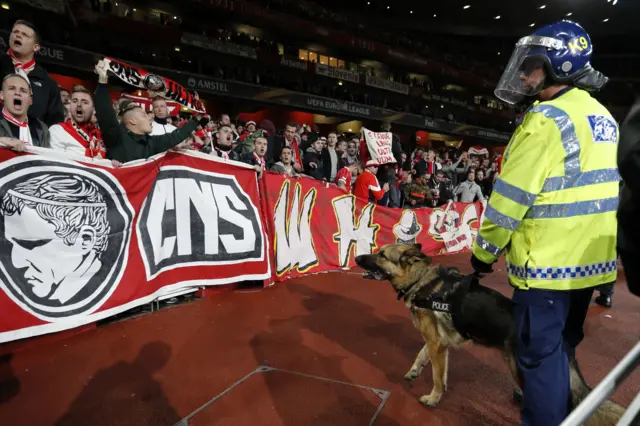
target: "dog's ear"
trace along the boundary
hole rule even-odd
[[[419,243],[415,243],[414,245],[413,243],[413,247],[417,249],[418,251],[422,251],[422,245]]]
[[[418,247],[422,246],[419,244],[415,244],[409,249],[404,252],[400,258],[400,262],[405,264],[410,265],[416,262],[425,260],[429,263],[431,263],[431,258],[422,252]]]

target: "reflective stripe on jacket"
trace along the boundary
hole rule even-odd
[[[534,288],[554,290],[568,290],[584,288],[615,281],[617,272],[616,252],[618,189],[619,177],[616,158],[619,135],[617,124],[606,108],[581,89],[573,88],[553,100],[539,103],[527,113],[505,150],[501,173],[489,200],[484,220],[473,246],[473,254],[484,263],[492,263],[505,251],[508,273],[511,284],[521,289]]]

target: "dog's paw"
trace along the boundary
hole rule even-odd
[[[414,381],[419,377],[420,373],[421,372],[417,369],[412,369],[404,376],[404,380],[408,382],[408,383],[412,383]]]
[[[436,395],[430,394],[432,395],[425,395],[419,398],[419,401],[424,405],[428,407],[435,408],[438,404],[441,398],[441,395]]]

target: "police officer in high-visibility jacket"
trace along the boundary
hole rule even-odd
[[[519,40],[495,91],[496,97],[514,105],[537,100],[526,113],[505,150],[501,173],[488,202],[485,217],[473,246],[472,265],[477,272],[488,273],[500,255],[505,252],[509,281],[513,285],[517,336],[517,364],[523,380],[522,423],[526,426],[558,426],[568,414],[570,407],[568,356],[575,356],[575,348],[583,337],[583,325],[595,285],[616,281],[616,214],[619,176],[617,166],[618,125],[607,109],[588,93],[601,89],[608,79],[591,67],[592,45],[589,35],[580,25],[569,21],[561,21],[544,27]]]

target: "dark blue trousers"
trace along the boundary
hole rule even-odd
[[[603,284],[597,287],[600,293],[601,294],[606,295],[612,297],[614,292],[614,284],[616,283],[610,283],[606,284]]]
[[[567,416],[571,407],[570,397],[568,356],[575,356],[575,349],[584,336],[583,327],[593,291],[592,288],[578,291],[515,290],[513,297],[515,305],[515,316],[517,335],[517,364],[523,380],[523,394],[524,398],[521,410],[521,418],[523,426],[559,426]]]

